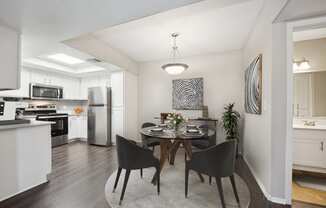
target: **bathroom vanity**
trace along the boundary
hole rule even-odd
[[[326,173],[326,125],[307,126],[303,124],[295,124],[293,127],[293,158],[293,169],[309,171]]]

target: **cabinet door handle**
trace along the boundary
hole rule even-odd
[[[321,142],[321,151],[324,151],[324,142]]]

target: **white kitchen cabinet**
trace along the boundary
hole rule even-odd
[[[87,137],[87,116],[69,116],[69,120],[68,139],[78,139],[76,138],[82,139],[86,139]]]
[[[54,85],[53,83],[57,82],[57,80],[53,80],[53,79],[50,75],[45,72],[40,72],[36,71],[32,70],[34,71],[30,71],[30,82],[33,83],[43,84]]]
[[[21,38],[19,33],[11,28],[0,24],[0,55],[1,59],[0,64],[0,90],[11,89],[18,89],[20,86],[20,70],[21,46],[20,44]]]
[[[20,88],[16,90],[10,90],[0,91],[0,96],[5,97],[29,97],[29,89],[30,75],[28,71],[23,70],[21,71],[20,82]]]
[[[72,100],[76,99],[77,100],[81,99],[80,96],[80,84],[79,80],[74,78],[68,77],[66,78],[62,78],[61,84],[58,86],[62,86],[64,94],[63,95],[64,99],[68,99]]]
[[[80,116],[80,138],[85,139],[88,137],[88,125],[87,116]]]
[[[124,136],[124,111],[123,107],[119,107],[121,108],[112,108],[112,143],[115,144],[116,142],[116,136],[117,134],[123,136]]]
[[[306,170],[310,168],[314,168],[313,171],[317,168],[326,169],[326,131],[322,130],[297,129],[296,129],[294,130],[293,151],[293,164],[298,167],[302,167]]]
[[[68,138],[69,140],[78,138],[77,134],[78,135],[79,126],[78,122],[79,123],[76,117],[77,116],[69,116],[68,121],[69,124],[68,129]]]
[[[93,87],[98,87],[105,86],[110,87],[110,77],[107,75],[103,75],[105,76],[99,76],[85,77],[81,79],[80,90],[80,95],[81,99],[88,99],[88,88]]]

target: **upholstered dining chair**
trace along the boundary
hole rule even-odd
[[[192,146],[200,150],[208,149],[209,148],[216,145],[217,138],[216,135],[216,127],[215,129],[211,129],[214,130],[214,134],[203,139],[199,140],[195,140],[191,141]],[[207,131],[212,128],[208,125],[206,124],[202,124],[204,125],[201,125],[197,128],[204,130],[202,131]],[[209,184],[211,184],[212,178],[213,177],[209,177]],[[185,152],[185,161],[187,157],[186,153]],[[197,150],[195,149],[193,152],[194,152]]]
[[[186,161],[185,176],[185,198],[188,194],[188,185],[189,171],[191,170],[208,175],[208,176],[215,177],[219,194],[221,199],[222,207],[225,208],[225,202],[223,194],[223,189],[221,181],[221,178],[225,177],[229,177],[230,179],[234,194],[237,202],[239,203],[239,199],[234,178],[235,165],[236,155],[236,140],[228,141],[225,142],[202,151],[194,152],[190,161]]]
[[[213,135],[209,136],[208,135],[205,139],[197,140],[193,140],[191,145],[199,149],[203,150],[216,145],[216,129],[213,129],[215,133]],[[208,125],[204,124],[197,127],[200,129],[202,129],[202,131],[208,131],[211,127]]]
[[[147,137],[149,136],[142,135],[142,142],[145,147],[152,147],[152,150],[155,151],[155,146],[161,145],[160,144],[160,140],[156,138],[152,137]],[[156,124],[148,122],[142,124],[142,128],[144,128],[156,126]]]
[[[151,150],[143,148],[123,137],[116,134],[117,153],[118,159],[118,170],[114,186],[113,191],[114,192],[118,184],[119,179],[122,169],[125,169],[126,171],[123,187],[120,198],[119,204],[121,205],[129,178],[131,170],[135,170],[140,169],[153,167],[156,168],[157,188],[158,195],[160,192],[160,164],[158,159],[153,156],[153,152]]]

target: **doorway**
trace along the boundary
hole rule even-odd
[[[287,160],[290,161],[287,166],[287,179],[288,181],[286,189],[288,198],[291,199],[294,205],[298,202],[317,207],[326,207],[326,17],[313,19],[304,20],[288,23],[287,36],[288,82],[287,93],[289,102],[288,105],[288,111],[289,123],[287,131]]]

